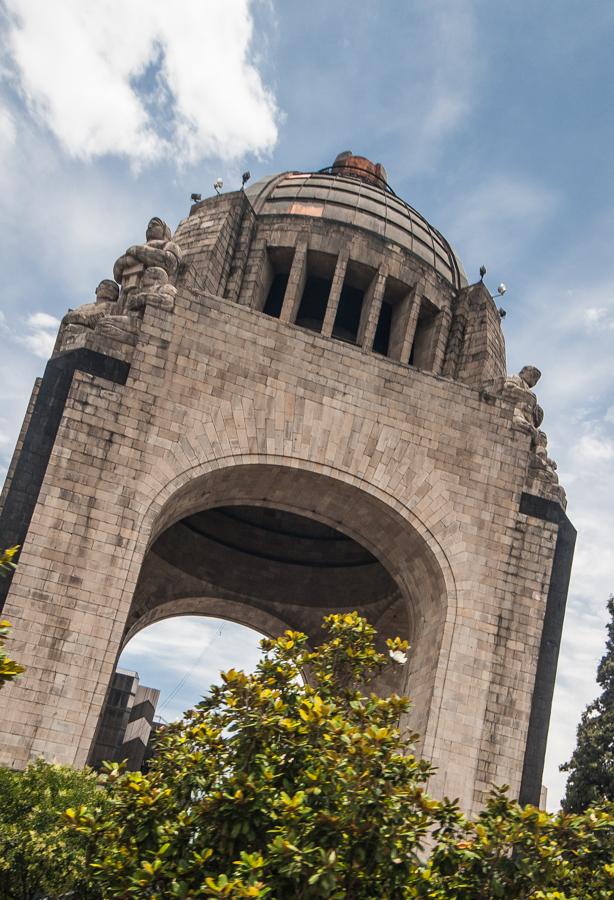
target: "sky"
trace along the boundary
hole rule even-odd
[[[229,190],[239,187],[241,172],[249,168],[253,179],[284,169],[315,170],[330,164],[338,152],[348,149],[385,164],[391,187],[446,235],[462,259],[471,282],[485,263],[489,287],[507,283],[505,331],[510,373],[530,362],[544,372],[537,389],[552,454],[569,496],[568,512],[579,533],[553,709],[545,777],[551,807],[557,804],[565,782],[557,767],[572,753],[579,714],[596,693],[595,670],[605,644],[606,598],[614,588],[614,353],[614,200],[614,90],[611,72],[614,14],[612,0],[378,0],[310,0],[177,0],[172,4],[158,0],[5,0],[0,3],[0,259],[4,278],[0,303],[0,477],[7,468],[34,378],[42,372],[64,311],[92,299],[97,281],[110,275],[115,258],[143,235],[148,218],[158,214],[174,227],[189,211],[191,192],[209,195],[218,176]],[[127,649],[121,664],[137,668],[145,682],[163,688],[163,715],[173,716],[196,700],[221,667],[256,660],[257,638],[230,623],[173,619],[140,633]]]

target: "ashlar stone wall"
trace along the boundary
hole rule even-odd
[[[112,673],[125,641],[147,623],[180,612],[200,612],[242,621],[271,634],[290,624],[315,633],[324,611],[317,601],[296,603],[282,582],[278,600],[259,601],[249,590],[219,591],[211,580],[183,579],[171,568],[157,568],[156,541],[185,516],[213,507],[252,504],[284,509],[330,525],[371,551],[394,581],[396,605],[367,612],[385,632],[401,628],[413,643],[409,661],[395,673],[395,686],[416,698],[410,724],[421,732],[421,749],[438,767],[431,790],[459,798],[467,811],[478,809],[492,783],[509,783],[515,795],[541,778],[539,745],[547,725],[549,670],[543,663],[541,713],[534,704],[547,606],[557,605],[550,585],[564,514],[551,483],[535,478],[535,437],[518,423],[518,397],[505,392],[499,364],[491,361],[504,348],[484,286],[476,286],[453,330],[460,297],[444,285],[446,336],[434,371],[424,371],[268,315],[240,300],[262,268],[260,256],[274,222],[259,222],[246,201],[220,198],[179,228],[175,239],[184,252],[172,308],[149,301],[140,312],[133,342],[87,328],[58,357],[86,353],[130,365],[124,379],[76,365],[3,615],[13,623],[12,654],[27,668],[23,678],[1,692],[0,763],[19,767],[38,755],[79,766],[88,759]],[[533,496],[560,509],[560,519],[525,499],[530,477]],[[301,219],[295,232],[320,235]],[[155,590],[176,575],[176,588]],[[471,305],[480,307],[482,319],[472,318]],[[455,354],[446,369],[445,347]]]

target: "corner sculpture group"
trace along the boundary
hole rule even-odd
[[[171,240],[170,227],[158,217],[153,217],[148,224],[145,244],[131,246],[116,262],[113,269],[114,280],[104,279],[97,285],[95,302],[84,304],[64,315],[56,350],[68,349],[76,336],[88,330],[130,344],[136,343],[140,321],[147,305],[152,304],[169,311],[174,309],[176,289],[171,282],[176,276],[182,256],[179,246]]]
[[[561,502],[565,504],[565,492],[559,484],[556,462],[549,457],[547,450],[548,439],[546,433],[539,429],[545,415],[532,390],[541,377],[541,371],[533,366],[529,365],[523,367],[517,375],[507,376],[499,393],[514,402],[513,427],[526,432],[531,436],[531,445],[533,452],[531,463],[532,474],[557,486]]]

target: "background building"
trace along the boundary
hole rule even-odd
[[[143,766],[154,729],[154,716],[160,693],[157,689],[147,687],[140,684],[138,673],[118,668],[113,675],[89,761],[92,766],[99,767],[103,761],[125,761],[128,770],[138,770]]]

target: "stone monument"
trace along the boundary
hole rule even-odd
[[[0,545],[23,545],[17,572],[2,588],[5,615],[12,623],[11,653],[27,668],[24,676],[1,692],[0,762],[19,768],[37,755],[82,767],[90,760],[105,701],[122,647],[145,625],[177,614],[206,614],[240,622],[272,635],[290,626],[317,636],[322,616],[333,610],[359,610],[386,636],[400,633],[412,642],[407,664],[392,666],[382,686],[411,694],[414,703],[408,725],[420,734],[420,749],[437,767],[430,790],[458,798],[468,813],[479,809],[492,784],[508,783],[522,801],[538,802],[551,701],[575,534],[565,514],[565,496],[548,453],[534,388],[541,373],[531,365],[508,377],[499,311],[482,281],[471,285],[445,237],[388,187],[384,167],[345,151],[328,170],[274,174],[249,188],[196,202],[173,235],[161,219],[151,219],[144,244],[130,247],[98,288],[96,299],[64,317],[54,354],[35,387],[1,499]]]

